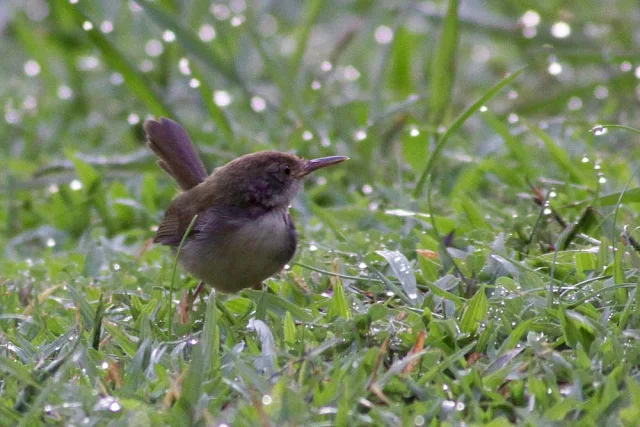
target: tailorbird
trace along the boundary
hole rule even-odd
[[[196,214],[197,218],[185,239],[178,256],[179,261],[186,271],[201,280],[197,293],[204,282],[223,292],[234,292],[249,287],[257,287],[266,279],[280,271],[293,256],[297,245],[297,232],[288,211],[291,201],[301,187],[303,178],[315,170],[346,161],[348,157],[334,156],[304,160],[292,154],[274,151],[262,151],[242,156],[216,169],[209,175],[184,129],[176,122],[163,117],[159,121],[147,120],[144,124],[148,147],[159,157],[158,165],[169,174],[183,191],[170,203],[153,241],[177,249]]]

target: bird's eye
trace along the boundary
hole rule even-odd
[[[290,175],[291,171],[291,170],[290,166],[286,165],[284,168],[284,172],[286,175]]]

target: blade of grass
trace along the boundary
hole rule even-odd
[[[445,116],[446,110],[450,105],[450,101],[455,75],[455,69],[456,53],[458,41],[458,0],[449,0],[447,12],[443,24],[438,45],[434,55],[430,69],[429,95],[429,115],[428,120],[429,124],[434,125],[441,123]]]
[[[170,289],[169,310],[167,316],[167,322],[168,338],[171,339],[172,322],[173,314],[173,303],[174,285],[177,272],[177,268],[179,256],[183,245],[186,239],[190,234],[193,227],[199,215],[195,215],[192,219],[183,236],[179,245],[174,259]]]
[[[524,70],[525,66],[504,78],[490,89],[481,97],[464,111],[440,137],[425,166],[420,175],[413,193],[413,197],[416,198],[422,193],[427,177],[430,175],[436,160],[447,142],[450,135],[454,132],[474,113],[488,101],[492,98],[503,88],[514,81]]]
[[[551,136],[536,126],[526,124],[527,128],[542,141],[549,152],[553,161],[564,171],[566,171],[573,180],[578,183],[584,183],[585,178],[578,168],[573,163],[566,152],[554,142]]]

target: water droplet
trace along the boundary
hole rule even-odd
[[[321,70],[325,72],[331,71],[332,67],[332,66],[331,62],[327,61],[323,61],[320,66]]]
[[[560,63],[553,61],[555,62],[551,62],[548,67],[548,73],[551,75],[559,75],[562,71],[562,66]]]
[[[455,407],[457,411],[463,411],[465,408],[465,404],[462,402],[457,402]]]
[[[121,267],[120,264],[116,263],[112,263],[114,264],[112,266],[115,271],[119,271]]]
[[[558,21],[551,26],[551,33],[553,37],[561,39],[568,37],[571,33],[571,28],[568,23],[567,23],[563,21]]]
[[[89,31],[93,29],[93,24],[89,21],[84,21],[82,25],[82,27],[85,31]]]
[[[527,10],[522,16],[519,21],[525,26],[529,27],[533,27],[537,26],[540,22],[540,15],[535,11],[531,10]]]
[[[588,163],[590,161],[588,157],[585,154],[581,160],[582,163]]]
[[[103,361],[100,366],[100,368],[104,370],[108,369],[109,365],[109,364],[107,361]]]
[[[123,77],[120,73],[115,72],[111,74],[109,79],[111,84],[115,86],[119,86],[120,85],[124,82],[124,78]]]
[[[305,130],[302,134],[302,139],[306,141],[308,141],[312,139],[313,137],[313,133],[307,130]]]
[[[359,141],[361,141],[367,138],[367,134],[365,130],[364,129],[360,129],[356,131],[355,131],[353,135],[354,140]]]
[[[138,124],[140,121],[140,119],[138,115],[134,113],[130,113],[128,116],[127,121],[131,126]]]
[[[361,191],[365,194],[371,194],[373,190],[372,186],[368,184],[366,184],[362,186]]]
[[[606,127],[599,125],[597,125],[591,129],[591,131],[594,135],[595,136],[600,136],[605,134],[609,131],[608,130]]]
[[[165,30],[162,35],[162,38],[164,42],[170,43],[174,42],[176,40],[176,36],[174,32],[170,30]]]
[[[393,30],[389,27],[384,25],[380,25],[382,26],[377,27],[374,34],[375,41],[379,44],[388,44],[392,41],[393,37]]]
[[[518,95],[518,92],[514,90],[510,90],[507,95],[508,99],[512,100],[517,99]]]
[[[56,245],[56,241],[52,238],[48,238],[46,241],[46,246],[52,248],[50,247],[54,247]]]
[[[627,61],[623,61],[620,66],[621,71],[624,72],[628,72],[632,69],[632,65],[631,63]]]
[[[218,3],[212,3],[212,4],[209,9],[210,12],[216,19],[221,20],[225,20],[229,18],[231,14],[231,13],[229,9],[226,5]]]
[[[479,109],[480,112],[484,112],[488,111],[488,107],[486,105],[482,105]]]
[[[239,15],[233,17],[230,22],[233,27],[237,27],[241,25],[245,21],[245,17],[243,15]]]
[[[608,88],[604,86],[598,85],[594,90],[594,96],[598,99],[604,99],[608,97]]]
[[[603,176],[601,176],[598,180],[599,183],[602,184],[606,183],[607,181],[607,179]]]
[[[569,99],[568,104],[568,109],[572,111],[579,110],[582,108],[583,104],[581,98],[577,97],[574,96]]]
[[[315,244],[311,244],[309,247],[309,250],[312,251],[312,252],[317,250],[318,248]]]
[[[363,262],[361,262],[360,264],[359,262],[358,268],[361,269],[365,269],[367,268],[367,264]]]
[[[69,185],[70,189],[74,191],[77,191],[83,188],[82,182],[76,179],[75,179],[71,181]]]
[[[189,82],[189,86],[192,88],[197,88],[201,86],[200,80],[199,80],[195,78],[191,78]]]
[[[314,80],[313,82],[312,80],[311,86],[312,90],[316,91],[320,89],[322,86],[320,82],[316,80]]]
[[[48,188],[49,193],[54,194],[58,192],[59,191],[59,187],[55,184],[51,184]]]
[[[114,400],[109,406],[109,411],[113,412],[117,412],[121,410],[121,404],[117,401]]]
[[[270,405],[272,402],[272,397],[269,395],[264,395],[262,398],[262,403],[265,405]]]
[[[37,107],[37,99],[33,96],[29,95],[24,99],[23,104],[24,108],[27,110],[35,110]]]
[[[224,107],[228,106],[232,102],[232,98],[230,94],[226,91],[221,90],[219,91],[214,91],[213,95],[215,104],[219,106],[220,107]]]
[[[546,215],[550,215],[552,212],[553,211],[549,208],[545,208],[543,211],[544,214]]]
[[[266,103],[265,99],[259,96],[255,96],[251,98],[251,108],[256,112],[263,112],[266,108]]]
[[[360,76],[360,72],[353,66],[349,65],[344,68],[344,76],[345,80],[349,81],[353,81],[357,80]]]
[[[148,56],[152,57],[156,57],[162,54],[164,48],[162,44],[159,40],[155,39],[150,39],[145,45],[145,51]]]
[[[73,92],[71,88],[70,87],[65,85],[62,85],[58,87],[57,94],[58,97],[63,100],[67,100],[71,98],[73,96]]]
[[[101,22],[100,27],[100,31],[105,34],[111,33],[113,31],[114,27],[112,22],[107,20],[105,20]]]
[[[202,41],[207,42],[212,41],[216,36],[216,32],[213,26],[212,26],[208,24],[203,24],[200,28],[198,33],[199,37]]]
[[[418,128],[416,127],[411,127],[409,130],[409,135],[412,137],[416,137],[420,135],[420,132]]]
[[[190,75],[191,73],[190,67],[189,64],[189,60],[186,58],[181,58],[178,63],[178,67],[180,72],[184,75]]]
[[[514,124],[518,122],[519,120],[519,118],[517,114],[515,113],[510,113],[507,118],[508,122],[512,124]]]
[[[41,69],[40,64],[36,61],[31,59],[25,62],[23,67],[24,71],[27,76],[32,77],[36,76],[40,73]]]

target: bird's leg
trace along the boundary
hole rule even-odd
[[[205,284],[204,281],[200,281],[195,290],[192,299],[192,304],[194,303],[204,287]]]

